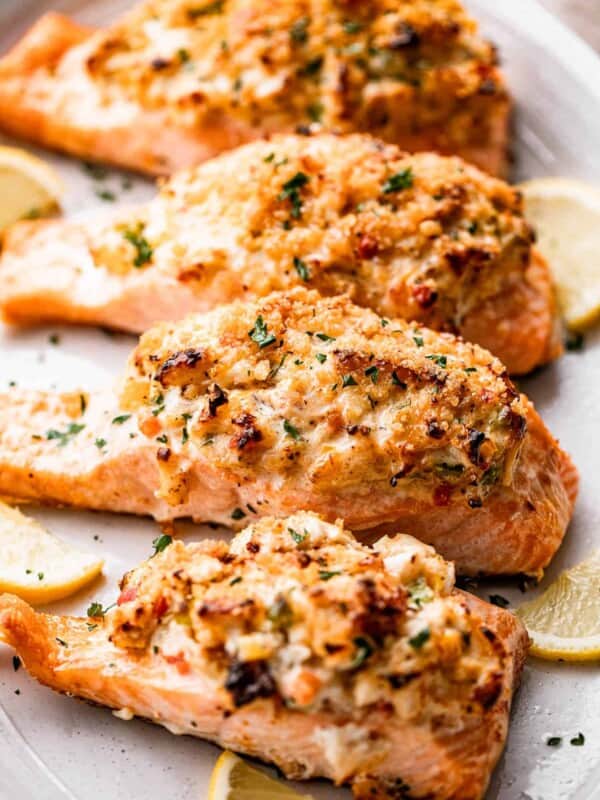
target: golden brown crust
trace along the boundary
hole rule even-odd
[[[356,798],[433,797],[440,800],[480,800],[505,740],[510,704],[528,644],[523,626],[509,613],[454,590],[453,568],[411,537],[384,538],[371,547],[361,545],[340,525],[327,525],[315,515],[299,513],[285,520],[263,520],[237,536],[228,547],[223,541],[186,545],[175,541],[125,577],[117,608],[86,620],[37,615],[22,602],[5,595],[0,601],[0,636],[17,649],[28,671],[53,688],[151,718],[178,731],[202,736],[274,762],[290,777],[324,776],[352,786]]]
[[[188,310],[202,311],[235,299],[253,299],[300,285],[318,289],[324,296],[346,293],[357,303],[388,317],[402,317],[441,330],[458,332],[485,345],[505,361],[510,373],[526,371],[557,355],[556,312],[548,270],[533,247],[531,230],[524,218],[521,197],[514,189],[457,159],[428,154],[410,155],[365,135],[339,137],[323,134],[316,136],[279,136],[241,148],[169,180],[150,204],[85,223],[21,223],[7,234],[2,262],[2,305],[4,316],[13,321],[44,317],[78,319],[142,332],[156,319],[180,318]]]
[[[157,173],[171,172],[266,133],[293,130],[299,125],[343,132],[366,130],[410,149],[430,149],[459,154],[498,174],[505,169],[509,101],[492,47],[478,36],[476,25],[455,0],[420,0],[416,3],[373,0],[360,5],[320,0],[259,1],[251,6],[239,0],[199,4],[192,0],[146,0],[111,28],[85,37],[57,14],[39,24],[0,65],[0,108],[5,129],[61,149]],[[103,125],[90,125],[89,117],[103,109]],[[44,33],[46,59],[38,43]],[[109,137],[124,133],[118,144]]]

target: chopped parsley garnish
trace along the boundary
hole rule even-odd
[[[297,441],[301,438],[301,434],[298,430],[289,420],[285,419],[283,423],[283,427],[285,432],[292,438]]]
[[[309,20],[306,16],[294,22],[290,29],[290,37],[292,41],[298,44],[302,44],[306,42],[308,38],[308,31],[307,31]]]
[[[188,413],[183,413],[182,416],[184,423],[182,430],[182,444],[185,444],[189,439],[189,434],[187,424],[190,419],[191,419],[192,415]]]
[[[105,179],[108,177],[109,173],[108,169],[103,165],[90,162],[84,162],[82,165],[85,172],[92,178],[100,181]]]
[[[322,353],[318,353],[315,357],[321,364],[325,362],[327,359],[327,355]]]
[[[275,377],[283,366],[289,354],[285,353],[282,357],[279,363],[270,370],[267,377],[271,380]]]
[[[335,338],[323,333],[316,333],[316,337],[322,341],[327,342],[333,341],[337,340]]]
[[[473,367],[465,367],[464,370],[465,373],[473,373],[477,372],[477,368]]]
[[[308,281],[310,278],[310,273],[308,267],[304,261],[298,257],[294,256],[293,262],[296,270],[300,278],[304,281]]]
[[[177,55],[181,64],[184,64],[190,61],[191,56],[188,50],[184,48],[180,48],[177,52]]]
[[[165,407],[164,397],[162,393],[159,393],[156,397],[152,402],[155,406],[152,412],[152,416],[156,416],[162,412]]]
[[[382,187],[383,194],[389,194],[405,190],[411,188],[414,182],[414,178],[412,169],[410,167],[394,174],[387,178]]]
[[[555,747],[559,746],[562,742],[562,737],[556,736],[550,736],[552,737],[548,737],[546,741],[546,745],[551,747]]]
[[[319,72],[322,66],[323,62],[323,56],[318,56],[309,61],[305,66],[301,68],[298,72],[301,75],[312,76]]]
[[[42,572],[38,572],[37,575],[38,581],[42,581],[44,578],[44,573]]]
[[[282,190],[278,196],[278,201],[289,200],[292,206],[291,215],[295,220],[301,217],[303,201],[300,195],[300,189],[306,185],[309,181],[309,177],[304,173],[299,171],[289,180],[283,184]]]
[[[583,733],[579,732],[578,735],[570,740],[570,744],[573,746],[583,746],[585,742],[585,737]]]
[[[242,508],[236,507],[231,514],[231,518],[235,520],[239,520],[245,517],[246,513],[241,509]]]
[[[106,446],[107,442],[105,439],[101,438],[96,438],[94,443],[97,448],[100,449],[104,448]]]
[[[69,646],[68,643],[64,640],[58,637],[55,637],[55,641],[62,646],[66,648],[70,647]]]
[[[343,28],[346,33],[351,35],[360,32],[362,29],[362,23],[355,21],[349,21],[343,22]]]
[[[389,324],[389,320],[385,319],[386,318],[381,318],[380,321],[382,327],[387,327]]]
[[[302,533],[299,533],[292,528],[288,528],[288,532],[289,532],[294,542],[298,545],[302,544],[308,536],[308,532],[306,530]]]
[[[583,350],[584,342],[584,337],[582,333],[578,332],[574,332],[570,331],[572,332],[568,332],[565,344],[567,351],[572,352],[579,352]]]
[[[156,441],[163,444],[167,444],[168,442],[168,437],[165,433],[161,435],[156,437]]]
[[[131,414],[123,414],[125,415],[120,415],[112,419],[112,424],[122,425],[123,424],[131,417]]]
[[[371,366],[365,370],[365,376],[369,377],[374,385],[378,382],[379,374],[379,369],[375,366]]]
[[[216,0],[200,7],[192,8],[187,10],[187,15],[191,20],[204,16],[222,13],[224,0]]]
[[[414,335],[413,336],[413,340],[416,345],[420,348],[424,346],[424,341],[422,337],[422,336],[416,334]]]
[[[163,534],[153,540],[152,544],[154,548],[153,556],[164,551],[172,542],[173,540],[171,536],[167,534]]]
[[[342,377],[342,387],[344,388],[350,386],[356,386],[357,384],[356,380],[354,378],[351,374],[347,374]]]
[[[256,320],[254,327],[248,333],[249,337],[262,349],[272,344],[276,341],[276,337],[272,334],[268,334],[268,328],[261,315],[259,315]]]
[[[430,639],[430,630],[427,626],[414,636],[409,638],[408,642],[413,648],[417,650],[422,648],[425,643]]]
[[[66,431],[62,432],[55,429],[51,429],[46,432],[46,440],[57,440],[58,447],[63,447],[67,445],[71,439],[85,428],[85,424],[70,423],[67,427]]]
[[[50,344],[54,345],[58,345],[60,342],[60,337],[57,333],[52,333],[48,338]]]
[[[230,586],[236,585],[236,584],[241,582],[243,577],[239,576],[234,577],[229,583]]]
[[[136,255],[133,263],[136,268],[140,268],[151,261],[153,257],[153,250],[146,238],[143,235],[143,226],[140,222],[137,227],[128,229],[123,232],[124,238],[136,249]]]
[[[408,593],[411,605],[414,607],[419,608],[424,604],[432,601],[434,597],[434,593],[427,583],[425,579],[421,576],[411,583],[407,588]]]
[[[80,393],[79,397],[80,403],[80,411],[82,415],[84,414],[87,408],[87,400],[85,395]]]
[[[356,652],[353,660],[350,666],[351,669],[356,669],[363,665],[367,659],[371,656],[374,651],[374,647],[370,640],[365,637],[360,636],[354,638],[353,642],[356,648]]]
[[[324,106],[320,102],[316,102],[311,104],[307,108],[307,113],[312,122],[320,122],[324,111]]]
[[[112,191],[104,189],[98,189],[94,192],[98,198],[106,202],[114,202],[116,199],[116,195]]]
[[[113,604],[104,608],[102,604],[97,602],[92,602],[87,610],[87,617],[102,617],[112,608],[117,604]]]
[[[269,163],[273,162],[275,157],[275,153],[273,152],[270,153],[270,154],[263,158],[264,163]]]
[[[443,368],[447,368],[447,358],[445,355],[435,354],[426,355],[426,359],[433,361],[434,363]]]
[[[334,577],[342,574],[342,571],[335,571],[319,570],[319,576],[320,580],[327,581]]]
[[[510,601],[501,595],[497,594],[491,594],[489,598],[490,603],[502,608],[506,608],[510,605]]]

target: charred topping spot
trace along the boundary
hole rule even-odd
[[[469,429],[468,434],[468,450],[469,458],[474,465],[482,467],[486,464],[485,460],[481,458],[480,450],[486,438],[484,433],[473,429]]]
[[[219,407],[228,403],[228,397],[224,390],[214,382],[209,388],[208,393],[208,405],[209,417],[212,418],[216,417],[216,412]]]
[[[412,470],[412,466],[405,465],[403,468],[393,475],[390,479],[390,485],[394,488],[396,487],[399,480],[404,477]]]
[[[419,677],[419,673],[408,673],[404,675],[400,674],[391,674],[386,676],[386,678],[392,688],[396,690],[401,688],[409,683],[416,678]]]
[[[178,372],[185,369],[193,369],[204,357],[204,352],[199,349],[190,348],[178,352],[170,356],[162,363],[154,377],[162,386],[176,385],[180,383],[178,379]]]
[[[250,553],[255,554],[259,552],[260,552],[260,546],[257,542],[251,541],[250,541],[246,544],[246,548]]]
[[[434,439],[438,440],[444,438],[445,433],[444,429],[440,427],[436,420],[432,420],[427,423],[427,432],[428,436]]]
[[[395,34],[388,44],[389,48],[393,50],[399,50],[410,47],[417,47],[420,43],[420,37],[418,33],[412,25],[406,22],[401,22],[398,26]]]
[[[160,447],[157,452],[157,459],[161,461],[166,462],[170,459],[171,453],[170,448],[166,447]]]
[[[233,424],[241,428],[240,432],[234,435],[230,441],[230,446],[242,450],[248,445],[256,443],[263,439],[262,432],[255,426],[256,419],[251,413],[245,413],[231,420]]]
[[[366,436],[371,432],[371,427],[364,425],[349,425],[351,426],[346,426],[346,430],[349,435],[353,436],[359,433]]]
[[[485,709],[489,709],[494,705],[501,693],[502,689],[502,673],[498,672],[494,672],[482,686],[477,686],[474,691],[474,699],[481,703]]]
[[[273,696],[276,692],[276,686],[266,661],[262,660],[250,662],[244,662],[234,659],[231,663],[225,683],[225,689],[230,692],[235,706],[239,708],[259,698],[267,698]]]

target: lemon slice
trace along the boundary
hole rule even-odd
[[[526,626],[533,643],[530,652],[538,657],[553,660],[586,661],[600,659],[600,549],[587,560],[560,575],[541,596],[520,606],[516,612]]]
[[[539,248],[548,261],[556,282],[559,302],[568,326],[574,329],[583,329],[591,325],[600,315],[600,187],[595,187],[580,181],[564,178],[543,178],[529,181],[519,187],[524,194],[526,218],[534,225],[537,232]]]
[[[12,593],[31,603],[48,603],[69,596],[91,581],[101,572],[104,562],[89,554],[83,553],[47,532],[38,522],[25,516],[18,510],[0,503],[0,591]]]
[[[311,800],[310,796],[299,794],[284,784],[269,777],[262,772],[249,766],[246,762],[231,752],[226,751],[221,754],[216,763],[212,773],[207,800]]]
[[[46,215],[56,210],[59,206],[59,200],[63,193],[63,184],[54,170],[42,160],[18,148],[0,146],[0,233],[9,225],[22,218],[33,218]]]

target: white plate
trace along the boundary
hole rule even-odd
[[[13,672],[10,650],[0,648],[0,777],[0,797],[21,800],[91,800],[99,797],[114,800],[158,800],[167,797],[188,800],[203,798],[218,749],[188,737],[177,737],[143,722],[123,723],[106,712],[48,692],[30,681],[23,671]],[[547,174],[568,174],[600,182],[600,61],[589,49],[531,0],[470,0],[469,4],[500,48],[508,78],[519,107],[515,141],[516,173],[519,177]],[[515,705],[507,751],[495,775],[488,797],[492,800],[590,800],[600,785],[600,672],[597,665],[581,667],[529,661]],[[546,421],[582,470],[582,489],[573,526],[547,577],[584,557],[600,540],[600,456],[599,439],[600,334],[587,337],[584,353],[566,355],[560,362],[523,382],[523,388],[534,398]],[[101,385],[118,373],[134,340],[124,336],[110,338],[99,332],[56,328],[24,333],[0,330],[0,391],[13,378],[21,385],[45,388]],[[107,515],[53,510],[34,511],[54,532],[107,557],[106,577],[71,601],[53,606],[53,610],[82,613],[91,600],[112,601],[120,574],[149,554],[156,527],[151,521]],[[111,19],[124,0],[62,0],[53,3],[30,0],[0,0],[0,52],[46,7],[73,12],[83,21],[97,24]],[[71,160],[51,157],[65,176],[68,188],[66,213],[102,205],[93,192],[93,181]],[[117,174],[107,182],[124,199],[133,200],[152,195],[151,185],[139,180],[132,191],[123,191]],[[587,739],[584,747],[547,748],[545,738],[560,734],[566,742],[581,730]],[[321,782],[306,787],[315,797],[341,800],[350,794]],[[518,603],[521,595],[515,585],[481,587],[483,596],[497,590]],[[53,331],[60,333],[60,344],[53,347],[48,338]],[[191,535],[206,535],[198,527]]]

